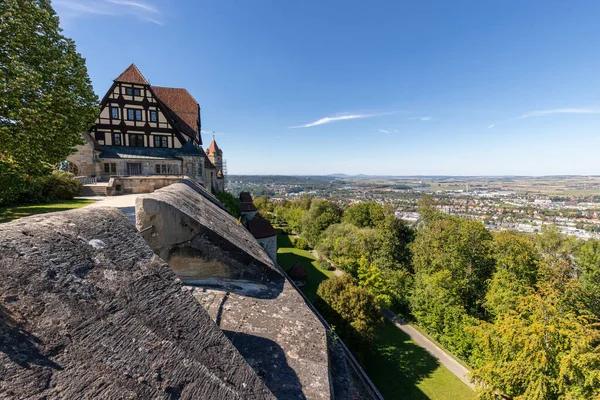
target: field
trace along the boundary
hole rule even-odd
[[[56,203],[38,204],[19,206],[0,207],[0,223],[9,222],[24,217],[34,215],[60,211],[64,211],[83,207],[92,203],[94,203],[94,200],[80,199],[75,199],[73,200],[64,200]]]
[[[387,321],[377,328],[375,341],[371,350],[366,350],[362,355],[365,370],[382,394],[385,399],[403,399],[464,400],[472,399],[475,393],[447,369],[439,364],[436,359],[412,341],[407,335]],[[294,248],[288,236],[281,233],[278,237],[278,250],[277,259],[280,266],[287,271],[298,261],[307,271],[308,279],[307,285],[303,288],[303,292],[311,302],[315,300],[317,287],[322,281],[335,275],[330,271],[321,270],[318,265],[314,256],[308,251]]]

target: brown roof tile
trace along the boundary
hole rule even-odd
[[[119,75],[114,81],[117,82],[132,83],[136,84],[149,85],[149,83],[144,77],[139,70],[135,64],[131,64],[128,68]]]
[[[271,237],[277,235],[275,230],[269,221],[263,218],[254,218],[248,222],[248,229],[253,236],[258,239],[263,238]]]
[[[222,151],[218,146],[215,140],[213,139],[209,147],[206,152],[208,154],[216,153],[218,155],[222,155]]]
[[[187,90],[182,88],[172,88],[152,86],[152,89],[154,93],[162,103],[168,107],[182,123],[180,129],[189,136],[197,137],[199,116],[199,104]]]

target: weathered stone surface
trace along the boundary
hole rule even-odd
[[[118,398],[168,399],[173,398],[200,399],[253,399],[274,398],[271,393],[197,302],[182,286],[174,274],[162,260],[156,257],[124,215],[115,209],[94,208],[27,218],[0,226],[0,398],[61,398],[65,399]]]
[[[286,280],[280,270],[250,233],[230,215],[213,201],[211,196],[181,182],[137,199],[136,208],[137,225],[140,230],[154,224],[153,229],[143,234],[152,249],[166,259],[179,277],[191,285],[189,289],[225,333],[278,399],[327,399],[331,398],[326,330],[298,292]]]
[[[208,194],[204,194],[202,189],[190,183],[176,183],[153,193],[139,197],[136,201],[136,218],[138,229],[154,226],[155,227],[142,235],[152,249],[162,258],[168,262],[171,267],[184,282],[200,283],[204,280],[217,280],[221,282],[232,280],[255,282],[264,282],[282,279],[277,267],[254,238],[238,221],[212,201]]]

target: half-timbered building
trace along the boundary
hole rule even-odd
[[[99,116],[95,124],[84,136],[86,144],[80,147],[68,160],[71,164],[71,168],[79,175],[96,177],[99,181],[108,181],[111,177],[169,175],[187,176],[196,180],[208,188],[219,191],[223,191],[222,154],[219,148],[219,169],[212,161],[215,157],[208,157],[202,147],[200,105],[186,89],[152,86],[133,63],[116,78],[101,102]],[[216,148],[216,143],[212,143],[212,148]]]

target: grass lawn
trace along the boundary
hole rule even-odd
[[[378,327],[374,347],[374,351],[364,354],[364,366],[367,373],[373,381],[385,399],[404,399],[467,400],[475,397],[475,393],[447,369],[439,364],[437,360],[410,339],[410,337],[386,320],[385,324]]]
[[[303,266],[307,273],[307,283],[302,289],[303,292],[310,301],[314,302],[319,284],[324,280],[334,276],[333,272],[321,269],[318,265],[314,256],[308,251],[294,248],[288,236],[284,234],[278,234],[278,242],[277,263],[287,272],[298,262]]]
[[[73,200],[64,200],[56,203],[36,204],[21,206],[0,207],[0,223],[9,222],[24,217],[33,215],[59,211],[62,211],[79,208],[83,207],[94,202],[94,200],[80,199],[75,199]]]

